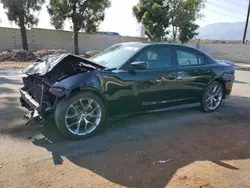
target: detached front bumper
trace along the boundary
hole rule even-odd
[[[30,110],[35,110],[39,107],[39,103],[34,100],[27,92],[21,89],[20,88],[20,93],[21,97],[20,98],[21,106],[22,106],[29,109]]]

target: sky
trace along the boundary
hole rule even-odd
[[[132,7],[137,4],[139,0],[111,0],[112,4],[110,8],[106,10],[106,14],[104,22],[103,21],[99,27],[99,31],[108,31],[117,32],[125,36],[139,36],[139,26],[132,14]],[[205,16],[203,20],[197,20],[197,24],[201,26],[201,27],[210,24],[221,22],[231,22],[229,23],[238,22],[245,22],[246,18],[247,11],[248,5],[248,0],[207,0],[206,7],[202,12],[203,12]],[[35,27],[40,28],[54,29],[53,28],[50,23],[50,18],[47,12],[46,7],[48,0],[46,0],[46,3],[41,11],[37,15],[39,19],[39,24]],[[14,24],[9,22],[5,14],[2,4],[0,4],[0,17],[2,21],[0,24],[0,27],[18,27]],[[70,30],[70,23],[65,23],[65,30]]]

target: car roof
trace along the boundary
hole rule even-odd
[[[149,46],[165,45],[169,46],[184,47],[185,47],[197,50],[198,49],[188,46],[179,44],[166,42],[124,42],[126,43],[122,43],[122,44],[130,46],[142,47]]]
[[[129,45],[133,45],[133,46],[142,48],[147,46],[151,46],[164,45],[174,47],[172,46],[178,47],[185,48],[197,51],[203,54],[204,55],[211,57],[206,53],[204,52],[199,49],[189,46],[175,43],[163,42],[126,42],[122,44]]]

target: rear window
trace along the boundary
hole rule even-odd
[[[178,66],[181,67],[185,66],[189,66],[204,65],[205,64],[205,60],[204,56],[198,54],[185,51],[181,50],[176,50],[177,60]]]

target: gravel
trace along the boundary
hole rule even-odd
[[[7,50],[3,52],[0,53],[0,61],[20,61],[24,62],[31,61],[36,59],[36,57],[33,52],[31,52],[21,49],[15,49],[13,50]]]

